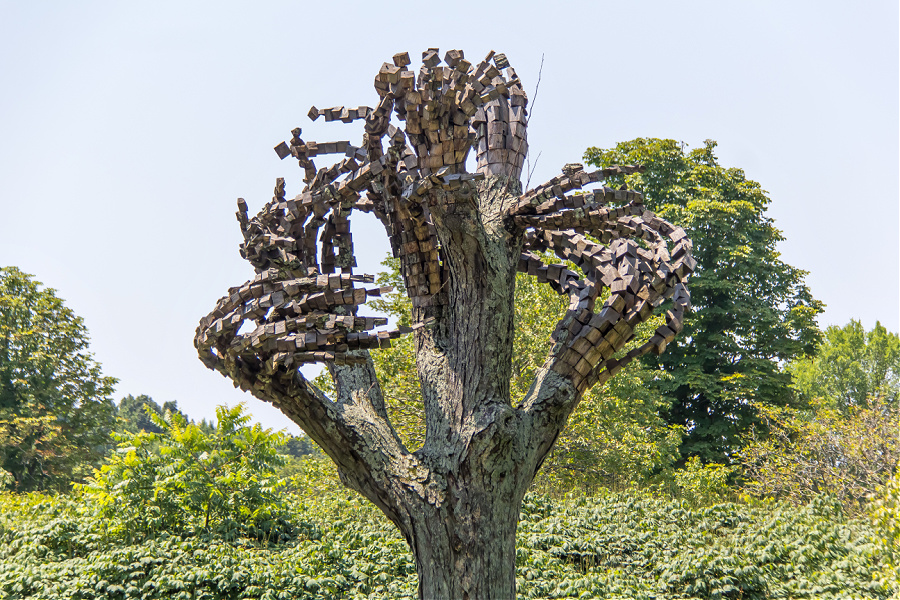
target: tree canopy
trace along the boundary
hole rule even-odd
[[[815,356],[799,358],[791,363],[788,368],[794,379],[795,386],[807,399],[822,398],[835,408],[846,410],[852,407],[866,407],[872,398],[881,398],[890,403],[896,403],[900,394],[900,337],[877,322],[874,328],[867,333],[859,321],[853,320],[843,327],[830,326],[826,329],[823,341]]]
[[[703,146],[689,151],[672,139],[639,138],[608,149],[588,148],[584,158],[593,165],[643,164],[646,171],[622,176],[617,179],[645,193],[647,206],[663,218],[683,227],[694,242],[697,268],[691,280],[692,310],[686,317],[684,331],[662,356],[647,355],[642,359],[646,365],[666,371],[669,376],[650,382],[673,402],[665,414],[668,423],[686,428],[681,450],[684,457],[697,456],[709,463],[731,459],[742,437],[758,419],[756,406],[792,406],[802,402],[791,386],[791,375],[781,367],[784,362],[814,353],[821,334],[814,319],[823,310],[804,282],[805,272],[782,261],[776,246],[784,237],[765,212],[771,201],[759,183],[747,179],[742,169],[721,167],[714,153],[716,143],[707,139]]]
[[[19,490],[67,486],[70,481],[84,475],[91,465],[97,463],[109,443],[109,434],[114,424],[115,407],[110,397],[116,379],[102,375],[101,368],[88,350],[89,338],[83,320],[67,308],[55,292],[15,267],[0,268],[0,467],[11,476],[11,484]]]
[[[149,396],[143,394],[136,396],[129,394],[121,399],[117,407],[117,420],[121,429],[132,433],[140,431],[159,434],[163,431],[148,411],[148,409],[158,416],[163,417],[168,413],[178,414],[187,421],[187,416],[178,408],[177,401],[167,401],[161,406]]]

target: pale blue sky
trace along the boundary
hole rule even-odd
[[[473,60],[493,49],[507,54],[531,96],[543,53],[546,61],[528,135],[533,154],[542,153],[532,183],[548,179],[592,145],[606,147],[640,136],[675,138],[695,148],[708,138],[717,140],[721,164],[745,169],[772,197],[771,215],[787,239],[779,246],[785,261],[806,270],[813,294],[827,304],[822,326],[860,318],[868,329],[878,320],[895,332],[900,324],[898,265],[898,2],[515,2],[385,3],[363,2],[0,2],[0,264],[19,266],[56,290],[91,329],[92,349],[107,374],[120,378],[117,395],[147,393],[160,402],[176,399],[192,418],[212,417],[216,403],[245,401],[264,424],[278,428],[290,423],[276,411],[242,393],[197,361],[191,341],[196,323],[226,290],[252,276],[250,265],[239,258],[235,198],[246,197],[252,212],[270,198],[275,177],[286,176],[288,193],[298,193],[302,176],[295,164],[279,161],[271,148],[301,125],[305,139],[359,141],[359,127],[310,121],[305,116],[310,106],[373,104],[372,81],[381,64],[397,52],[408,50],[415,61],[427,47],[460,48]],[[382,229],[360,218],[353,226],[361,271],[373,272],[388,249]]]

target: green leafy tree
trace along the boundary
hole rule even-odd
[[[315,443],[307,435],[293,436],[287,436],[283,445],[279,447],[279,452],[289,457],[298,458],[313,455],[321,455],[321,451]]]
[[[161,417],[168,412],[179,414],[182,418],[187,419],[186,415],[178,408],[177,401],[168,401],[161,406],[150,397],[142,394],[136,397],[130,394],[122,398],[117,408],[117,415],[120,429],[129,432],[145,431],[151,433],[162,433],[162,429],[157,425],[148,412],[148,409]]]
[[[0,468],[10,475],[13,487],[18,490],[64,488],[90,471],[91,467],[98,464],[110,441],[109,432],[113,429],[115,408],[110,396],[116,379],[102,375],[100,366],[88,351],[88,332],[81,318],[74,314],[54,292],[15,267],[0,268]]]
[[[832,495],[842,502],[848,511],[859,512],[871,496],[895,474],[900,456],[900,411],[895,403],[891,404],[879,398],[871,398],[867,405],[854,405],[843,412],[823,403],[811,410],[797,411],[787,408],[759,407],[765,422],[765,435],[748,435],[748,442],[741,454],[745,490],[754,495],[784,499],[796,504],[804,504],[823,492]]]
[[[813,353],[821,334],[814,320],[823,308],[804,283],[805,272],[781,261],[775,245],[784,238],[765,212],[771,201],[759,183],[747,179],[742,169],[721,167],[714,153],[716,142],[707,140],[702,147],[689,151],[674,140],[639,138],[609,149],[589,148],[584,158],[593,165],[644,164],[646,172],[620,177],[618,182],[643,191],[648,208],[669,221],[683,227],[693,241],[698,266],[690,282],[693,310],[687,317],[682,334],[661,357],[645,356],[644,365],[663,370],[670,375],[650,382],[672,402],[665,414],[668,423],[685,427],[681,451],[683,457],[697,456],[705,462],[728,462],[741,443],[741,435],[759,420],[757,406],[793,406],[801,402],[790,385],[791,375],[780,366],[787,361]]]
[[[859,321],[853,320],[844,327],[831,326],[826,329],[823,341],[814,357],[801,358],[792,362],[787,369],[794,377],[795,386],[807,399],[823,398],[833,406],[842,410],[855,406],[867,406],[870,398],[881,397],[891,403],[896,403],[900,394],[900,337],[896,334],[889,332],[878,321],[871,331],[866,332]]]
[[[280,481],[275,472],[284,462],[277,449],[284,441],[283,434],[262,428],[259,424],[249,426],[250,415],[245,414],[243,404],[232,408],[216,407],[217,426],[213,434],[206,433],[197,425],[189,422],[179,413],[169,411],[162,417],[147,406],[146,412],[161,433],[142,431],[118,435],[118,449],[81,489],[91,501],[98,505],[109,520],[111,533],[133,539],[152,537],[162,532],[217,535],[229,538],[241,535],[268,537],[283,535],[282,505],[278,497]]]

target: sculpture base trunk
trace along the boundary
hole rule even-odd
[[[416,558],[419,586],[419,599],[428,600],[510,600],[515,598],[516,590],[515,571],[515,535],[518,521],[520,501],[491,499],[486,495],[476,500],[470,497],[458,498],[452,505],[439,508],[426,504],[413,523],[412,548]]]

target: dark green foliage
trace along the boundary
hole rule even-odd
[[[868,541],[873,531],[866,521],[845,519],[838,504],[822,498],[803,508],[774,504],[755,507],[727,504],[692,511],[681,503],[620,494],[558,502],[532,493],[523,504],[517,544],[517,579],[521,598],[748,598],[890,598],[888,589],[873,581],[884,549]],[[77,498],[0,495],[0,598],[235,598],[300,599],[415,598],[416,580],[413,558],[394,527],[370,503],[341,490],[292,498],[291,520],[295,533],[290,539],[271,545],[245,538],[231,540],[163,534],[136,544],[103,533],[101,519]]]
[[[733,598],[752,599],[775,598],[889,598],[888,591],[873,582],[881,550],[869,542],[870,529],[865,522],[845,520],[839,504],[823,497],[801,509],[775,504],[752,507],[728,503],[692,511],[679,502],[619,495],[582,499],[558,505],[538,496],[526,500],[518,534],[518,561],[521,596],[535,598],[572,597],[597,598]]]
[[[102,375],[100,366],[88,351],[88,332],[81,318],[75,315],[51,289],[14,267],[0,268],[0,488],[8,485],[18,490],[43,489],[66,489],[73,480],[78,481],[99,463],[110,442],[109,433],[113,428],[115,408],[110,397],[116,380]]]
[[[149,409],[162,418],[166,412],[178,413],[182,418],[187,419],[186,415],[177,407],[177,401],[169,401],[160,406],[151,397],[142,394],[136,397],[130,394],[122,399],[117,407],[117,419],[120,430],[135,433],[139,431],[144,431],[150,433],[162,433],[163,429],[156,424],[147,411]]]
[[[318,446],[306,435],[298,436],[287,436],[285,441],[278,449],[281,454],[294,458],[300,458],[306,456],[323,454]]]
[[[640,138],[609,149],[589,148],[584,158],[593,165],[644,164],[647,172],[622,178],[630,187],[644,192],[649,210],[685,229],[693,241],[698,267],[689,284],[694,309],[687,317],[683,332],[661,357],[645,356],[644,364],[665,370],[671,377],[654,383],[673,403],[665,416],[670,424],[686,427],[681,449],[683,457],[698,456],[706,462],[728,462],[744,435],[757,420],[752,402],[769,406],[796,405],[798,400],[790,385],[791,376],[780,367],[783,362],[813,353],[820,336],[815,320],[822,307],[804,284],[805,272],[782,262],[775,245],[784,238],[766,213],[770,200],[759,184],[746,178],[742,169],[721,167],[714,154],[715,142],[707,141],[703,147],[688,152],[674,140]],[[624,181],[612,181],[616,187]]]

